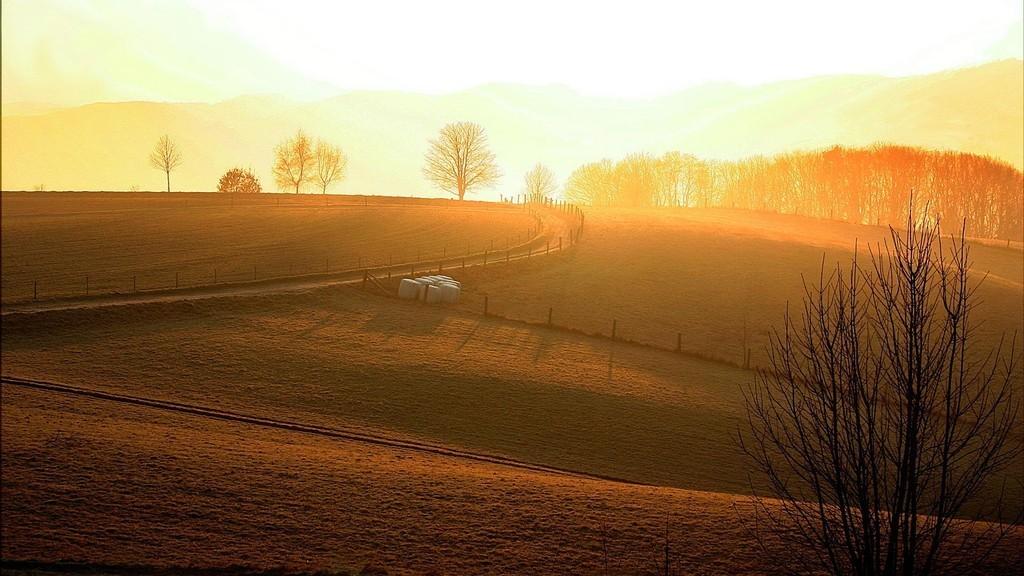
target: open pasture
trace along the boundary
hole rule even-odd
[[[862,263],[867,263],[868,251],[888,239],[888,228],[768,213],[717,209],[602,210],[590,209],[581,242],[562,259],[521,262],[509,267],[466,271],[461,307],[479,312],[486,295],[491,313],[546,324],[550,309],[553,323],[592,333],[610,335],[615,320],[617,337],[675,350],[678,345],[686,352],[743,366],[745,349],[750,354],[751,366],[762,365],[770,329],[781,324],[788,304],[794,314],[800,312],[804,282],[817,283],[823,264],[827,275],[838,264],[846,268],[857,245]],[[970,242],[979,304],[973,315],[979,348],[998,345],[1000,335],[1024,334],[1024,254],[1019,243]],[[1018,337],[1016,355],[1024,352],[1024,342]]]
[[[367,566],[379,567],[394,575],[507,573],[524,574],[655,574],[664,561],[666,540],[671,568],[681,574],[774,574],[776,565],[757,546],[749,530],[750,503],[742,497],[674,489],[640,486],[533,471],[356,443],[4,385],[2,554],[5,560],[73,561],[93,566],[139,565],[155,569],[170,566],[220,567],[240,564],[259,571],[282,566],[285,570],[355,573]],[[973,567],[981,574],[1010,569],[1020,558],[1022,534],[1018,530],[987,564]]]
[[[347,287],[326,287],[305,292],[5,315],[3,326],[3,373],[139,396],[184,402],[261,416],[382,432],[540,464],[652,484],[739,493],[747,491],[746,469],[734,441],[741,405],[739,385],[753,374],[731,366],[486,317],[473,313],[384,298]]]
[[[416,261],[481,251],[491,246],[525,240],[537,221],[520,206],[421,199],[267,194],[235,197],[210,193],[174,194],[152,193],[2,193],[2,298],[4,302],[32,299],[34,289],[41,298],[192,286],[352,269],[373,265]]]

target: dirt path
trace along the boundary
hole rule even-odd
[[[93,389],[78,387],[52,382],[7,376],[1,376],[0,384],[34,389],[53,393],[66,394],[168,411],[205,418],[215,419],[357,442],[469,460],[524,470],[637,485],[645,484],[612,477],[529,463],[505,457],[467,451],[400,438],[366,433],[356,430],[340,428],[330,428],[290,421],[265,418],[190,404],[119,394]]]
[[[535,236],[520,244],[504,250],[486,251],[468,255],[421,262],[407,262],[378,267],[353,269],[336,272],[283,277],[252,281],[224,283],[178,289],[149,290],[126,294],[112,294],[3,304],[0,315],[15,313],[29,313],[175,301],[180,301],[301,291],[335,285],[363,283],[367,274],[378,277],[411,276],[442,273],[469,267],[485,266],[490,263],[514,261],[558,252],[571,247],[570,232],[576,225],[575,217],[553,208],[543,208],[535,212],[541,219],[541,227]]]

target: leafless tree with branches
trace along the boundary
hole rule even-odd
[[[440,132],[437,138],[430,141],[430,147],[425,158],[424,175],[439,188],[457,196],[459,200],[463,200],[466,194],[476,188],[493,186],[501,176],[500,170],[496,164],[494,154],[489,150],[484,130],[480,125],[469,122],[447,124]]]
[[[1023,377],[1014,362],[1015,340],[986,351],[971,350],[973,326],[969,318],[978,284],[969,282],[969,252],[963,229],[944,246],[937,220],[917,219],[912,210],[905,233],[891,229],[891,241],[870,250],[870,266],[862,266],[855,256],[849,270],[822,271],[817,285],[806,284],[802,314],[794,319],[787,310],[783,329],[774,331],[768,348],[769,364],[744,391],[749,428],[740,434],[740,444],[763,476],[771,501],[755,493],[760,526],[793,545],[788,550],[811,551],[800,563],[834,574],[881,575],[922,575],[958,573],[985,558],[1015,526],[999,522],[1006,511],[1003,494],[992,487],[993,480],[1012,463],[1020,464],[1019,393]]]
[[[553,173],[549,168],[539,163],[524,176],[525,191],[528,201],[537,202],[543,201],[552,196],[557,189],[557,183]]]
[[[343,179],[346,173],[348,158],[340,148],[322,141],[318,141],[315,148],[316,166],[315,180],[321,187],[322,194],[326,194],[327,188],[332,184]]]
[[[155,168],[165,172],[167,188],[167,192],[170,192],[170,173],[182,163],[182,157],[175,143],[165,133],[158,141],[149,158],[151,165]]]
[[[313,180],[316,161],[316,157],[311,139],[300,129],[295,136],[278,145],[275,150],[275,162],[273,168],[274,179],[279,188],[284,189],[294,188],[295,194],[299,193],[301,186]]]

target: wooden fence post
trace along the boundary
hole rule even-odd
[[[549,307],[547,322],[547,325],[550,327],[552,324],[553,311],[553,307]]]
[[[253,266],[253,281],[255,281],[257,277],[257,269],[255,263]]]
[[[612,340],[616,340],[617,324],[617,320],[613,319],[612,331],[611,336]]]
[[[506,263],[508,263],[510,258],[510,250],[506,250]]]
[[[483,312],[485,316],[489,316],[488,315],[489,300],[487,295],[485,295],[484,298],[484,312]]]
[[[33,282],[33,301],[37,300],[38,293],[37,286],[37,282],[35,279]]]
[[[550,240],[548,240],[547,243],[546,247],[545,254],[546,255],[550,253]]]
[[[89,278],[88,273],[85,277],[85,290],[86,296],[88,296],[90,291],[89,286]]]
[[[466,264],[466,260],[464,256],[462,259],[462,268],[464,269]]]
[[[369,273],[368,270],[364,270],[364,274],[362,284],[362,289],[365,291]]]
[[[136,275],[132,275],[132,291],[134,294],[137,290]]]
[[[483,267],[486,267],[487,263],[487,261],[488,251],[485,250],[483,258]]]

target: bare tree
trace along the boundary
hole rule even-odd
[[[150,163],[155,168],[165,172],[167,187],[167,192],[170,192],[170,173],[182,163],[182,157],[175,144],[165,133],[158,141],[154,149],[150,155]]]
[[[1013,433],[1021,407],[1013,386],[1020,386],[1021,374],[1014,361],[1015,340],[1007,357],[1002,343],[994,350],[972,351],[970,314],[977,286],[968,284],[969,254],[963,230],[944,247],[936,220],[924,221],[911,213],[905,234],[891,229],[891,242],[870,251],[870,266],[861,266],[855,257],[848,271],[822,272],[817,286],[807,285],[801,318],[785,317],[784,330],[773,332],[769,347],[769,367],[758,371],[756,382],[744,390],[749,429],[740,435],[740,443],[763,477],[773,501],[756,497],[758,511],[772,535],[792,544],[785,549],[811,552],[799,562],[833,574],[894,575],[957,573],[984,559],[1013,525],[979,521],[1001,519],[1002,494],[993,494],[991,480],[1020,456],[1019,432]]]
[[[469,122],[447,124],[440,132],[437,138],[430,141],[430,147],[425,157],[424,175],[439,188],[457,196],[462,201],[467,193],[478,187],[488,187],[494,185],[502,175],[495,161],[494,154],[489,150],[484,130],[480,125]]]
[[[274,179],[280,189],[293,188],[298,195],[301,185],[313,181],[316,158],[311,139],[300,129],[295,136],[278,145],[275,151],[275,162],[273,168]]]
[[[599,162],[590,163],[581,166],[572,172],[565,185],[565,196],[573,202],[595,206],[610,206],[618,200],[619,188],[615,173],[615,166],[611,160],[604,159]]]
[[[339,147],[326,143],[322,141],[318,141],[315,148],[316,166],[315,180],[321,187],[322,193],[325,194],[328,187],[333,183],[342,180],[345,176],[347,165],[347,157]]]
[[[551,170],[539,163],[525,175],[524,180],[526,195],[528,200],[534,202],[539,202],[543,201],[552,195],[557,189],[557,184],[554,175]]]

